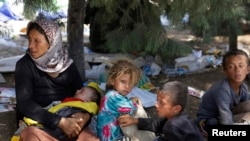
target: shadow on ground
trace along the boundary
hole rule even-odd
[[[216,69],[213,69],[205,72],[192,74],[188,75],[173,77],[168,78],[164,75],[160,75],[156,77],[152,77],[150,78],[151,82],[156,86],[159,86],[168,81],[171,81],[176,80],[184,83],[189,86],[202,90],[206,90],[206,87],[211,84],[220,79],[223,78],[223,74],[220,67]],[[14,132],[16,131],[17,127],[17,122],[16,120],[15,111],[10,111],[12,112],[6,112],[0,113],[0,141],[10,141],[10,139]],[[198,107],[201,99],[193,96],[189,96],[188,104],[187,105],[186,109],[190,116],[194,119],[196,115]],[[0,87],[13,87],[15,86],[14,79],[14,74],[12,73],[4,73],[3,75],[7,82],[1,84],[0,82]],[[149,107],[151,108],[146,108],[146,110],[151,117],[153,117],[158,116],[156,112],[155,107]]]

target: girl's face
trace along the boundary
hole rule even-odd
[[[157,94],[157,102],[155,106],[159,117],[161,117],[165,118],[170,119],[177,115],[178,115],[181,110],[181,106],[179,105],[173,105],[171,100],[170,96],[165,94],[160,91]]]
[[[232,56],[228,58],[227,57],[226,64],[226,68],[224,68],[224,72],[225,74],[229,79],[230,83],[234,84],[238,84],[242,83],[245,79],[247,75],[249,72],[249,67],[246,60],[246,57],[242,55],[235,55],[237,56]]]
[[[114,89],[120,93],[121,95],[125,96],[130,93],[133,87],[131,83],[131,75],[129,74],[124,74],[120,76],[121,77],[115,78],[115,79],[111,81],[111,85],[112,84]]]
[[[40,57],[46,53],[49,48],[50,45],[49,44],[47,41],[45,36],[38,31],[34,29],[32,29],[29,33],[28,37],[29,45],[28,44],[29,51],[31,56],[36,59]]]

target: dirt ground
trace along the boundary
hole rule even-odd
[[[176,80],[184,83],[188,86],[201,90],[205,91],[211,84],[220,79],[223,78],[223,73],[221,67],[219,67],[217,68],[211,69],[204,72],[203,72],[192,74],[181,76],[171,77],[170,76],[168,81],[172,81]],[[190,95],[189,96],[188,103],[186,109],[187,111],[193,119],[195,118],[198,108],[199,104],[201,99],[197,97]],[[151,78],[152,83],[159,85],[163,84],[163,81],[166,80],[166,77],[162,75],[161,76],[153,78]],[[153,111],[151,110],[155,108],[154,107],[147,109],[151,112],[148,113],[153,116],[155,116],[156,113]],[[161,82],[162,83],[157,83],[157,82]]]
[[[0,141],[10,141],[10,139],[13,134],[16,130],[17,128],[17,124],[16,120],[15,111],[12,111],[8,112],[4,112],[0,113]],[[6,81],[6,83],[0,83],[0,87],[14,87],[15,83],[14,82],[14,74],[12,73],[3,73],[3,75]]]
[[[191,74],[183,76],[171,77],[170,76],[168,81],[176,80],[184,83],[190,86],[198,89],[205,90],[208,85],[214,82],[223,77],[223,74],[220,67],[215,69],[212,69],[208,71],[201,73]],[[16,128],[16,123],[15,112],[3,112],[5,113],[0,113],[0,141],[9,141],[11,136],[15,131],[17,127]],[[200,98],[195,97],[193,96],[189,96],[188,104],[186,109],[192,118],[195,118],[199,103],[200,103]],[[14,74],[12,73],[5,73],[7,74],[3,74],[7,82],[8,83],[4,83],[0,84],[0,88],[1,86],[8,87],[14,87]],[[157,86],[158,85],[162,84],[165,79],[166,82],[166,76],[162,74],[157,77],[151,78],[150,78],[153,84],[154,82]],[[151,107],[146,109],[151,116],[156,116],[156,114],[155,107]]]
[[[184,83],[189,86],[202,90],[206,90],[207,87],[216,81],[222,78],[223,78],[222,68],[218,66],[218,68],[209,69],[208,71],[181,76],[171,77],[168,78],[168,81],[176,80]],[[15,111],[11,112],[8,112],[0,113],[0,141],[9,141],[11,136],[17,128],[16,124]],[[200,101],[200,98],[195,97],[193,96],[189,96],[188,104],[186,108],[186,109],[192,118],[195,118]],[[7,74],[3,74],[7,82],[8,83],[0,83],[0,87],[14,87],[15,85],[14,78],[14,74],[12,73],[5,73]],[[173,38],[176,38],[184,40],[189,40],[194,38],[191,34],[190,36],[188,31],[183,31],[185,32],[178,32],[177,34],[173,34],[169,35]],[[164,80],[166,83],[166,76],[163,74],[156,77],[150,78],[153,84],[155,84],[158,86],[163,83]],[[146,109],[151,116],[156,116],[156,112],[154,107],[152,107]],[[240,40],[249,40],[249,37],[245,38]],[[209,47],[209,44],[208,46],[205,47]]]
[[[213,69],[206,72],[201,73],[193,74],[190,75],[173,78],[170,79],[173,80],[177,80],[184,83],[189,86],[205,91],[211,84],[220,79],[223,78],[223,74],[222,69],[220,66],[219,68]],[[189,98],[188,103],[186,108],[191,117],[194,119],[196,115],[200,101],[201,99],[190,95]]]

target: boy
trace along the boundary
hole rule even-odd
[[[210,125],[218,125],[216,124],[229,125],[236,124],[236,122],[240,122],[242,116],[239,117],[243,111],[246,112],[250,110],[246,109],[250,103],[246,101],[250,99],[249,91],[248,93],[248,88],[244,82],[249,72],[249,60],[248,56],[245,52],[241,50],[236,49],[228,52],[223,56],[223,61],[222,63],[223,67],[223,71],[226,77],[212,85],[205,93],[202,98],[198,111],[196,121],[201,130],[203,135],[207,137],[207,126]],[[242,108],[236,108],[236,106],[240,106]]]
[[[186,106],[188,97],[188,87],[182,83],[177,81],[174,81],[166,83],[161,87],[157,93],[157,102],[155,106],[157,113],[159,117],[155,118],[133,118],[127,115],[121,116],[119,118],[119,122],[122,127],[134,124],[137,124],[139,130],[149,130],[161,134],[156,140],[159,141],[197,141],[202,141],[204,140],[199,130],[195,124],[190,118],[184,110]]]

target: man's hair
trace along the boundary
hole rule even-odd
[[[226,69],[226,64],[227,66],[226,62],[229,57],[238,55],[242,55],[246,57],[246,60],[248,67],[250,63],[249,58],[249,57],[245,51],[237,49],[235,49],[228,51],[223,57],[222,66],[223,64],[223,69]]]
[[[185,86],[185,84],[178,81],[170,81],[172,82],[168,82],[162,85],[159,89],[162,93],[169,96],[171,100],[173,105],[179,105],[183,108],[181,109],[184,110],[186,106],[188,98],[188,88],[186,84]]]

